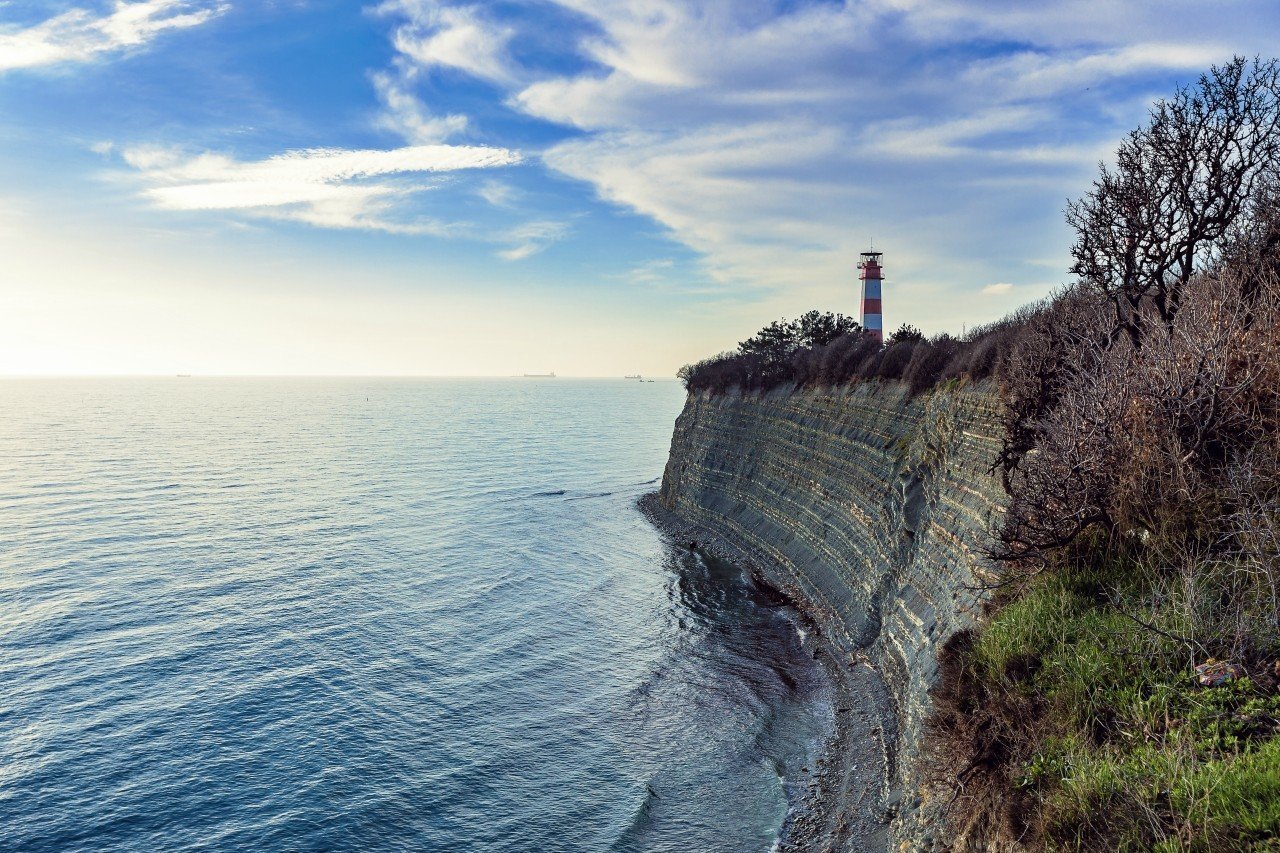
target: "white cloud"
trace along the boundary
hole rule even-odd
[[[670,135],[635,132],[601,134],[556,145],[543,158],[555,170],[593,184],[602,198],[631,208],[661,223],[679,240],[707,256],[713,276],[752,280],[764,270],[774,273],[779,251],[789,252],[802,245],[814,264],[840,264],[836,248],[851,239],[838,220],[823,222],[814,212],[856,205],[858,190],[826,177],[834,169],[844,169],[845,140],[837,130],[811,125],[760,124],[743,127],[708,127],[694,133]],[[813,253],[828,256],[819,261]]]
[[[1084,189],[1097,161],[1107,157],[1121,134],[1141,120],[1150,97],[1169,92],[1174,81],[1237,52],[1265,51],[1280,29],[1243,0],[1222,0],[1221,12],[1209,17],[1191,0],[1060,0],[1036,5],[1013,0],[869,0],[797,3],[775,0],[548,0],[578,23],[559,34],[572,47],[550,73],[516,60],[524,17],[499,19],[501,7],[443,0],[394,0],[380,8],[410,18],[395,34],[401,62],[408,73],[448,68],[491,82],[517,112],[581,131],[542,152],[545,165],[591,186],[600,198],[650,218],[704,259],[704,272],[741,294],[772,286],[795,302],[823,292],[845,298],[853,275],[849,261],[873,234],[889,251],[901,299],[913,289],[944,317],[951,307],[937,295],[995,280],[1029,286],[1044,280],[1032,259],[1062,250],[1061,200]]]
[[[553,243],[561,239],[569,233],[569,228],[565,223],[553,221],[533,221],[517,227],[508,232],[503,239],[514,244],[510,248],[496,252],[499,258],[509,261],[522,260],[540,252]]]
[[[116,1],[110,14],[97,14],[85,9],[74,9],[27,28],[0,25],[0,71],[44,66],[70,62],[86,62],[100,55],[146,44],[165,31],[195,27],[224,12],[229,7],[224,3],[195,3],[188,0],[144,0],[137,2]]]
[[[433,116],[424,103],[410,92],[404,75],[396,76],[383,71],[371,76],[376,91],[386,110],[379,122],[380,126],[393,132],[413,144],[426,144],[442,142],[466,130],[469,121],[465,115],[452,114],[445,116]]]
[[[984,286],[980,292],[985,295],[1002,295],[1011,292],[1014,286],[1012,283],[995,283]]]
[[[1126,76],[1164,69],[1204,70],[1230,52],[1221,45],[1189,44],[1140,43],[1101,51],[1070,50],[1064,53],[1052,53],[1041,51],[1024,51],[1008,56],[973,63],[965,73],[965,84],[976,87],[999,90],[1005,98],[1045,98],[1070,90],[1079,92]]]
[[[940,120],[914,116],[868,122],[861,135],[864,150],[880,156],[907,159],[932,159],[969,156],[985,153],[1005,155],[1007,151],[994,151],[978,144],[980,140],[997,132],[1028,129],[1049,120],[1051,114],[1046,110],[1023,106],[999,106],[979,111],[974,114]]]
[[[522,260],[537,253],[541,248],[535,244],[529,243],[516,246],[509,249],[499,251],[497,255],[504,260],[512,262]]]
[[[390,216],[396,201],[430,186],[402,178],[407,176],[506,166],[519,162],[521,156],[506,149],[469,146],[425,145],[384,150],[312,149],[284,153],[263,160],[246,162],[210,152],[192,156],[170,148],[147,146],[124,149],[124,161],[139,173],[147,185],[142,194],[159,208],[184,211],[233,210],[270,218],[295,220],[322,227],[375,229],[400,233],[442,233],[450,226],[423,220],[405,222]]]
[[[1051,28],[1007,3],[877,0],[854,4],[731,3],[726,0],[555,0],[593,25],[576,45],[585,69],[557,76],[518,79],[506,61],[510,106],[529,115],[587,131],[544,152],[549,167],[592,185],[600,197],[650,217],[705,258],[709,272],[719,280],[774,284],[847,278],[848,256],[871,234],[910,237],[914,264],[943,253],[1013,184],[1045,196],[1050,217],[1078,179],[1105,155],[1122,128],[1113,122],[1071,127],[1071,105],[1063,90],[1140,75],[1205,66],[1224,54],[1189,31],[1176,39],[1153,25],[1151,42],[1124,43],[1133,27],[1108,30],[1110,43],[1095,28],[1072,25],[1063,3],[1051,13],[1061,24]],[[977,35],[1031,46],[995,59],[963,49]],[[1115,21],[1160,18],[1159,8],[1107,12]],[[512,34],[507,30],[490,34],[485,43],[507,45]]]
[[[495,180],[488,180],[480,184],[476,190],[477,194],[490,205],[501,208],[513,208],[521,193],[510,184]]]
[[[1217,0],[1210,15],[1201,0],[1055,0],[1032,4],[1019,0],[886,0],[877,4],[884,10],[896,9],[901,27],[915,38],[934,44],[980,39],[1009,44],[1032,44],[1041,48],[1073,50],[1087,44],[1102,49],[1135,43],[1135,35],[1144,40],[1176,46],[1240,43],[1250,36],[1257,36],[1260,23],[1274,24],[1253,0]]]
[[[400,17],[404,22],[394,28],[392,41],[398,55],[390,70],[373,73],[371,79],[384,109],[376,124],[415,144],[441,143],[466,132],[470,125],[468,117],[461,114],[435,115],[414,91],[415,83],[430,69],[449,68],[502,85],[510,85],[516,76],[506,54],[506,43],[514,31],[488,23],[476,6],[449,6],[437,0],[387,0],[372,11],[379,15]]]
[[[635,285],[651,285],[665,282],[670,272],[674,267],[675,261],[669,258],[651,260],[632,268],[626,275],[626,279]]]
[[[408,20],[394,30],[393,43],[397,50],[422,68],[442,67],[455,69],[482,79],[507,85],[515,79],[516,73],[507,55],[507,45],[515,30],[486,19],[480,7],[471,5],[451,6],[437,0],[390,0],[377,7],[378,13],[403,15]]]

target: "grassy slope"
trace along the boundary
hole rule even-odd
[[[1280,849],[1280,739],[1276,739],[1280,705],[1273,657],[1249,661],[1249,676],[1216,688],[1199,687],[1193,669],[1200,651],[1180,640],[1173,607],[1152,607],[1169,588],[1138,558],[1103,559],[1106,548],[1086,546],[1063,558],[1064,565],[1038,577],[999,609],[982,632],[953,661],[962,669],[944,684],[942,702],[962,714],[984,713],[991,718],[968,733],[972,755],[972,741],[985,739],[991,794],[1017,813],[995,834],[1037,847],[1094,849]]]

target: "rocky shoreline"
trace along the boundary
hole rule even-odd
[[[792,798],[776,849],[781,853],[856,853],[888,850],[894,795],[890,789],[892,746],[896,738],[890,699],[879,673],[858,649],[851,650],[827,633],[802,600],[792,593],[769,567],[734,548],[712,530],[685,521],[659,504],[657,492],[641,497],[637,507],[656,528],[676,544],[698,550],[742,566],[758,584],[775,592],[798,612],[810,637],[808,644],[833,683],[834,729],[800,795]]]

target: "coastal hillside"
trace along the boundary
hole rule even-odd
[[[999,401],[992,386],[954,384],[914,398],[904,383],[807,389],[781,388],[765,393],[691,393],[677,422],[659,497],[663,507],[691,525],[700,545],[750,566],[766,581],[787,593],[838,646],[844,667],[865,660],[881,678],[891,705],[881,731],[854,732],[853,736],[881,741],[884,761],[873,793],[898,839],[926,836],[937,815],[921,814],[917,761],[940,642],[978,619],[982,585],[992,578],[981,557],[984,540],[1005,496],[991,468],[1000,447]],[[846,807],[839,799],[827,808]]]
[[[963,337],[925,336],[907,325],[882,343],[877,330],[823,331],[846,321],[817,314],[773,324],[738,348],[682,370],[690,396],[676,429],[660,499],[669,511],[703,526],[716,546],[750,561],[835,637],[880,674],[893,708],[881,788],[895,841],[910,848],[992,849],[1274,850],[1280,837],[1280,160],[1280,63],[1236,58],[1154,106],[1147,123],[1127,136],[1087,193],[1068,205],[1074,282],[1040,302]]]

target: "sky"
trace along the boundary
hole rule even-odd
[[[0,375],[61,374],[558,375],[672,375],[681,364],[730,348],[770,320],[815,308],[858,315],[857,254],[871,245],[884,253],[884,326],[955,332],[996,318],[1068,281],[1070,235],[1061,214],[1156,100],[1234,54],[1271,56],[1280,42],[1280,5],[1264,0],[1027,3],[1004,0],[502,0],[475,3],[446,0],[0,0]]]

